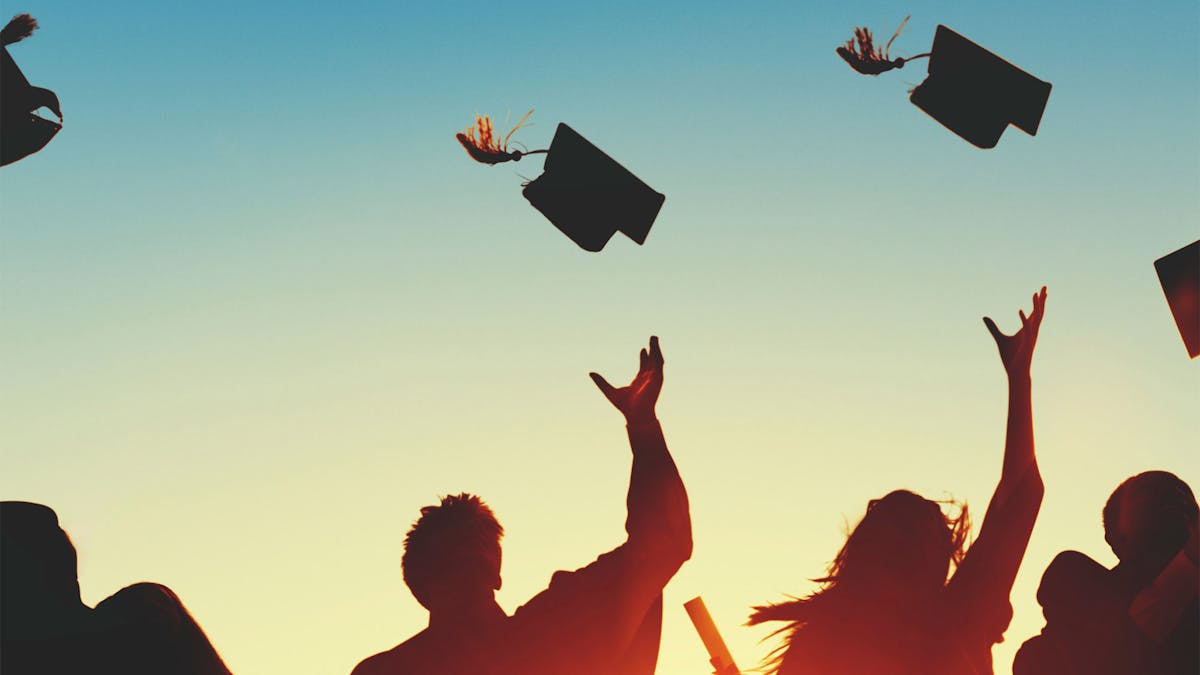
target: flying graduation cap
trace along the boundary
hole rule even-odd
[[[525,185],[522,193],[527,200],[564,234],[586,251],[601,251],[617,230],[642,245],[665,199],[664,195],[655,191],[565,123],[559,124],[549,149],[529,151],[508,150],[508,142],[512,135],[529,117],[531,110],[501,139],[496,135],[490,119],[485,116],[478,116],[474,125],[455,136],[474,160],[487,164],[517,161],[528,154],[547,154],[543,174]]]
[[[906,62],[921,58],[929,58],[927,79],[911,91],[910,101],[948,129],[979,148],[994,148],[1009,123],[1032,135],[1036,135],[1051,89],[1051,84],[1036,78],[943,25],[937,27],[931,51],[910,57],[891,59],[888,50],[908,20],[907,16],[882,50],[875,46],[870,31],[865,28],[856,28],[853,37],[836,52],[859,73],[873,75],[903,67]]]
[[[1191,358],[1200,357],[1200,239],[1157,260],[1154,264],[1171,312]]]
[[[3,51],[0,75],[0,165],[7,165],[43,149],[62,127],[62,115],[57,96],[51,90],[31,85],[10,55],[7,47],[28,37],[38,26],[36,20],[28,14],[21,14],[14,17],[0,32],[0,51]],[[37,115],[35,111],[43,107],[48,108],[60,119],[56,122]]]

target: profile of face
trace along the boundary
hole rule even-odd
[[[952,560],[961,540],[959,522],[948,520],[937,503],[905,490],[898,490],[869,503],[867,513],[851,533],[839,558],[838,580],[870,586],[875,593],[900,599],[912,599],[934,593],[944,586]]]
[[[1189,536],[1191,523],[1198,517],[1197,503],[1189,486],[1173,474],[1163,471],[1152,471],[1136,475],[1123,482],[1111,495],[1103,510],[1103,520],[1106,541],[1119,559],[1122,566],[1132,572],[1137,579],[1145,583],[1154,578],[1179,551]]]

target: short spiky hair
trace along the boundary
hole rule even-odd
[[[427,607],[428,589],[435,580],[483,568],[498,570],[500,562],[498,555],[503,529],[490,508],[477,496],[466,493],[442,497],[439,505],[422,507],[420,516],[405,536],[402,566],[404,580],[418,600]]]

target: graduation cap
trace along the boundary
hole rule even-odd
[[[1031,135],[1036,135],[1051,89],[1052,84],[1038,79],[944,26],[938,25],[928,67],[929,77],[911,92],[910,101],[956,134],[980,148],[994,148],[1007,126],[1011,124]]]
[[[31,85],[8,52],[7,46],[28,37],[37,27],[37,21],[27,14],[15,16],[0,32],[0,49],[3,53],[0,74],[0,165],[7,165],[43,149],[61,128],[62,115],[57,96],[51,90]],[[60,118],[57,122],[42,117],[33,112],[44,106]]]
[[[1200,239],[1155,261],[1154,265],[1169,306],[1190,357],[1194,358],[1200,355]]]
[[[910,101],[954,133],[980,148],[994,148],[1007,126],[1012,124],[1032,135],[1036,134],[1052,85],[1030,75],[943,25],[938,25],[931,51],[910,57],[891,59],[888,50],[908,20],[907,16],[882,50],[875,46],[870,31],[865,28],[856,28],[853,39],[837,49],[837,53],[857,72],[874,75],[903,67],[908,61],[929,57],[928,78],[910,92]]]
[[[640,245],[644,243],[665,199],[664,195],[654,190],[566,124],[559,124],[549,150],[508,151],[507,143],[516,127],[498,142],[489,119],[477,118],[475,126],[456,136],[474,159],[488,164],[515,161],[528,154],[547,153],[542,175],[525,185],[523,193],[527,200],[564,234],[586,251],[601,251],[618,230]],[[517,124],[517,128],[528,118],[528,114]]]

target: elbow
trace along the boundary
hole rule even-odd
[[[1018,484],[1015,496],[1018,504],[1024,504],[1023,508],[1036,516],[1043,502],[1045,491],[1044,483],[1040,474],[1034,466]]]
[[[1029,473],[1027,480],[1028,484],[1028,490],[1030,494],[1030,498],[1039,508],[1043,500],[1045,492],[1045,487],[1044,482],[1040,473],[1035,466]]]
[[[685,502],[678,517],[667,538],[670,553],[680,566],[690,559],[693,553],[693,546],[692,526],[689,509]]]
[[[693,551],[693,543],[689,527],[686,532],[669,535],[658,542],[657,549],[654,556],[666,567],[672,570],[672,574],[691,558]]]
[[[1031,511],[1036,514],[1040,509],[1044,496],[1045,488],[1042,478],[1036,467],[1035,465],[1018,478],[1010,478],[1002,479],[993,497],[993,504],[1008,505]]]
[[[694,549],[690,525],[681,536],[676,537],[676,541],[673,543],[672,552],[676,560],[681,565],[691,558]]]
[[[685,562],[691,558],[693,551],[693,542],[689,523],[688,527],[676,528],[667,528],[651,532],[643,532],[629,538],[628,543],[633,549],[639,552],[637,555],[647,560],[655,560],[656,564],[676,570]]]

